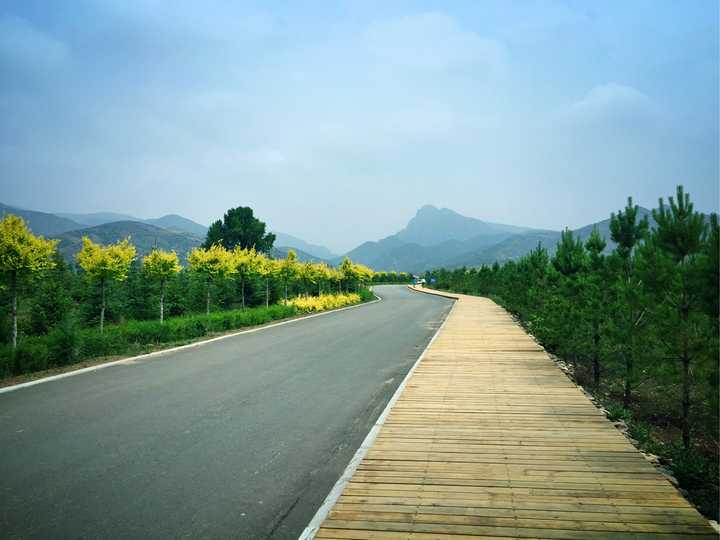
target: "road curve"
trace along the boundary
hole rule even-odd
[[[412,292],[401,286],[378,286],[382,302],[215,342],[126,365],[118,365],[0,395],[0,529],[4,538],[297,538],[339,476],[390,397],[451,307],[451,300]]]

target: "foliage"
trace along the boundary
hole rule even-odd
[[[569,364],[578,383],[587,384],[607,407],[612,418],[630,421],[639,440],[652,441],[653,453],[677,456],[678,478],[683,478],[692,498],[716,516],[718,492],[716,477],[702,476],[716,460],[720,441],[718,410],[718,349],[719,343],[718,300],[719,278],[718,245],[720,241],[717,215],[705,217],[694,210],[688,194],[681,188],[652,214],[657,225],[650,229],[647,219],[638,220],[638,209],[629,198],[625,208],[611,215],[610,234],[617,247],[608,255],[604,255],[606,240],[595,229],[584,245],[568,231],[564,232],[552,259],[541,245],[521,259],[500,265],[429,271],[425,277],[439,289],[490,296],[514,314],[546,348]]]
[[[0,222],[0,275],[9,286],[11,298],[11,316],[12,320],[11,341],[14,348],[17,344],[17,319],[18,285],[20,281],[27,277],[54,266],[54,261],[52,257],[56,248],[57,241],[49,240],[33,235],[20,217],[8,213]]]
[[[247,207],[230,208],[224,215],[222,220],[218,220],[209,227],[203,248],[209,248],[216,244],[219,244],[231,251],[237,247],[241,249],[253,249],[260,252],[268,253],[274,244],[275,235],[271,233],[266,233],[266,224],[255,217],[251,208]]]
[[[348,294],[325,294],[318,296],[298,296],[289,301],[287,305],[294,306],[299,312],[306,313],[324,311],[343,307],[359,303],[363,300],[359,294],[350,293]]]
[[[76,257],[79,265],[90,278],[100,281],[113,280],[122,281],[127,278],[130,265],[136,254],[136,250],[128,238],[113,244],[105,246],[94,243],[89,237],[82,237],[82,248]]]
[[[151,278],[164,282],[173,277],[180,272],[181,268],[177,254],[173,251],[168,252],[163,250],[153,249],[148,255],[143,258],[143,270]]]
[[[32,274],[52,267],[54,263],[52,258],[58,240],[49,240],[33,235],[20,217],[8,213],[0,222],[0,272],[7,280],[13,275]]]

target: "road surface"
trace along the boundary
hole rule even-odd
[[[403,286],[377,287],[381,302],[210,343],[202,346],[0,394],[0,535],[4,538],[193,538],[294,539],[299,535],[334,484],[383,408],[450,308],[450,300],[409,291]]]

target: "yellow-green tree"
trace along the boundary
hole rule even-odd
[[[232,256],[230,252],[220,244],[215,244],[208,248],[195,248],[189,253],[188,260],[191,271],[201,276],[205,279],[206,287],[206,314],[210,314],[210,291],[211,283],[215,280],[224,278],[233,273]]]
[[[160,299],[159,303],[160,313],[160,323],[164,324],[164,300],[167,281],[180,272],[181,268],[176,251],[169,252],[157,249],[153,249],[143,260],[143,271],[151,278],[160,282]]]
[[[245,283],[251,276],[258,273],[261,257],[254,248],[246,249],[236,246],[231,253],[231,261],[233,273],[240,282],[241,290],[241,301],[242,309],[245,310]]]
[[[339,269],[341,276],[341,286],[343,281],[345,282],[347,291],[349,289],[349,285],[357,279],[357,275],[356,271],[355,266],[350,259],[346,255],[340,265]]]
[[[258,258],[258,262],[256,270],[258,275],[265,281],[265,306],[269,308],[269,289],[270,281],[279,274],[281,260],[270,259],[260,254]]]
[[[358,263],[354,263],[354,268],[357,278],[361,285],[361,286],[365,286],[367,283],[371,282],[375,273],[372,269],[364,265]]]
[[[313,282],[317,284],[318,295],[322,295],[323,284],[331,280],[331,269],[327,264],[323,263],[316,263],[312,265],[312,272]]]
[[[297,260],[296,252],[293,250],[289,250],[285,259],[280,260],[278,275],[280,276],[284,286],[284,297],[286,304],[288,297],[288,288],[289,282],[296,278],[298,276],[299,268],[299,264]]]
[[[123,281],[127,278],[130,266],[136,255],[136,249],[130,242],[129,237],[116,243],[105,246],[95,243],[85,235],[82,240],[82,248],[76,256],[79,265],[91,279],[99,283],[101,290],[100,332],[104,332],[104,322],[106,307],[106,291],[109,281]]]
[[[17,345],[17,318],[18,284],[21,279],[27,278],[45,269],[51,268],[54,264],[52,257],[57,244],[57,240],[49,240],[33,235],[20,217],[8,213],[0,222],[0,273],[9,285],[12,305],[12,345],[14,349]]]

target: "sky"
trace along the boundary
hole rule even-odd
[[[682,183],[702,212],[719,209],[718,1],[622,1],[486,0],[427,2],[355,0],[334,2],[90,1],[6,0],[0,4],[0,202],[37,210],[63,212],[115,211],[148,218],[175,212],[207,225],[231,206],[250,206],[271,228],[344,252],[367,240],[379,239],[400,230],[422,205],[431,204],[489,221],[545,228],[577,227],[606,218],[629,197],[650,208]]]

